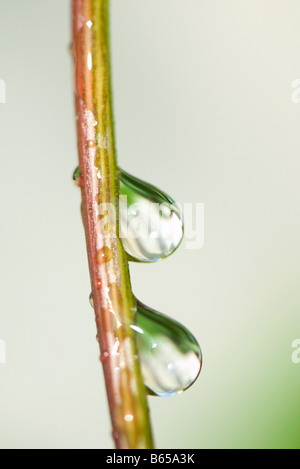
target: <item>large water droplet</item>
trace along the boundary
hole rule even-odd
[[[184,231],[182,215],[178,207],[172,199],[166,194],[154,186],[134,177],[123,171],[120,171],[120,225],[119,234],[124,248],[128,255],[130,260],[138,262],[155,262],[165,258],[172,254],[179,246],[183,238]],[[77,185],[81,185],[79,169],[77,167],[73,174],[73,178]]]
[[[153,310],[137,301],[137,312],[136,325],[130,326],[136,333],[137,347],[140,359],[142,372],[145,384],[151,394],[158,396],[171,396],[182,392],[191,386],[197,378],[201,370],[202,364],[202,356],[200,347],[197,341],[191,333],[186,328],[176,321]]]
[[[169,196],[152,185],[136,178],[121,170],[120,175],[120,235],[124,248],[131,260],[142,262],[154,262],[167,257],[175,251],[181,243],[183,236],[183,220],[179,209],[175,203]]]

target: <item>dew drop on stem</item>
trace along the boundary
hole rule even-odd
[[[163,397],[178,394],[184,391],[192,385],[200,374],[202,363],[202,356],[200,346],[195,338],[188,329],[176,321],[144,305],[138,301],[136,323],[130,327],[135,331],[137,348],[141,364],[141,368],[145,385],[148,389],[150,394]]]

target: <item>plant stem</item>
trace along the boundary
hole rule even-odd
[[[94,306],[98,336],[115,443],[118,449],[141,449],[152,448],[152,440],[145,389],[141,375],[133,331],[129,326],[135,323],[136,306],[131,287],[127,259],[118,236],[118,212],[119,186],[112,116],[108,30],[108,0],[73,0],[73,51],[75,66],[75,90],[80,174],[78,184],[81,188],[82,196],[82,214],[85,231]],[[111,206],[116,212],[116,217],[111,216]]]

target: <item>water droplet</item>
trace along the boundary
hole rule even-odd
[[[120,171],[120,236],[123,246],[131,261],[142,262],[155,262],[165,258],[172,254],[179,246],[183,238],[184,231],[182,215],[178,207],[172,199],[166,194],[150,184],[136,178],[123,171]],[[74,172],[73,179],[79,181],[80,176],[78,167]],[[91,148],[96,143],[91,139],[88,144]],[[99,180],[102,174],[98,170],[97,176]],[[97,195],[95,200],[99,203],[99,195]]]
[[[124,249],[129,256],[130,260],[141,262],[154,262],[167,257],[175,251],[181,243],[183,236],[183,220],[179,209],[173,200],[167,195],[152,185],[136,178],[121,170],[120,175],[120,235]]]
[[[78,178],[80,174],[79,166],[78,168],[77,166],[73,173],[73,181],[76,181]]]
[[[124,420],[129,423],[133,421],[134,420],[134,416],[131,414],[127,414],[124,416]]]
[[[109,354],[106,350],[105,352],[101,354],[100,359],[101,363],[105,363],[109,358]]]
[[[88,147],[93,149],[94,148],[96,147],[96,142],[93,140],[89,140],[88,143]]]
[[[74,182],[76,186],[80,187],[82,183],[82,176],[80,174],[80,170],[78,166],[73,173],[73,176],[72,177]]]
[[[141,363],[141,368],[145,384],[148,389],[150,394],[158,396],[171,396],[182,392],[191,386],[197,378],[201,370],[202,364],[202,356],[200,347],[197,341],[191,333],[186,328],[176,321],[153,310],[137,301],[137,314],[136,325],[130,327],[136,332],[137,347]]]
[[[94,309],[93,294],[91,293],[89,298],[89,302],[92,308]]]
[[[105,264],[106,263],[113,259],[113,251],[109,248],[106,246],[105,246],[98,250],[95,256],[95,262],[99,265]]]

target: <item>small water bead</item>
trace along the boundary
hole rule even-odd
[[[76,181],[78,178],[80,174],[79,166],[78,168],[77,166],[73,173],[73,181]]]
[[[141,262],[154,262],[167,257],[175,251],[179,246],[183,238],[184,230],[182,216],[179,209],[173,200],[166,194],[154,186],[134,177],[121,170],[120,175],[120,236],[122,240],[123,247],[129,256],[130,260]]]
[[[91,307],[94,309],[94,307],[93,294],[91,293],[89,297],[89,302]]]
[[[88,143],[88,147],[92,149],[96,147],[96,142],[93,140],[89,140]]]
[[[82,182],[82,178],[80,174],[80,170],[78,166],[73,173],[73,176],[72,177],[74,182],[76,186],[80,187]]]
[[[136,324],[130,327],[136,332],[137,347],[140,359],[142,373],[145,385],[148,389],[150,394],[163,397],[177,394],[182,392],[191,386],[195,381],[200,373],[202,365],[202,356],[200,347],[196,339],[186,328],[176,321],[153,310],[137,301],[137,313]]]
[[[106,350],[102,355],[101,353],[100,359],[101,363],[104,363],[108,361],[109,357],[109,354]]]
[[[109,248],[106,245],[96,252],[95,259],[96,264],[101,265],[102,265],[112,260],[113,258],[113,251]]]

